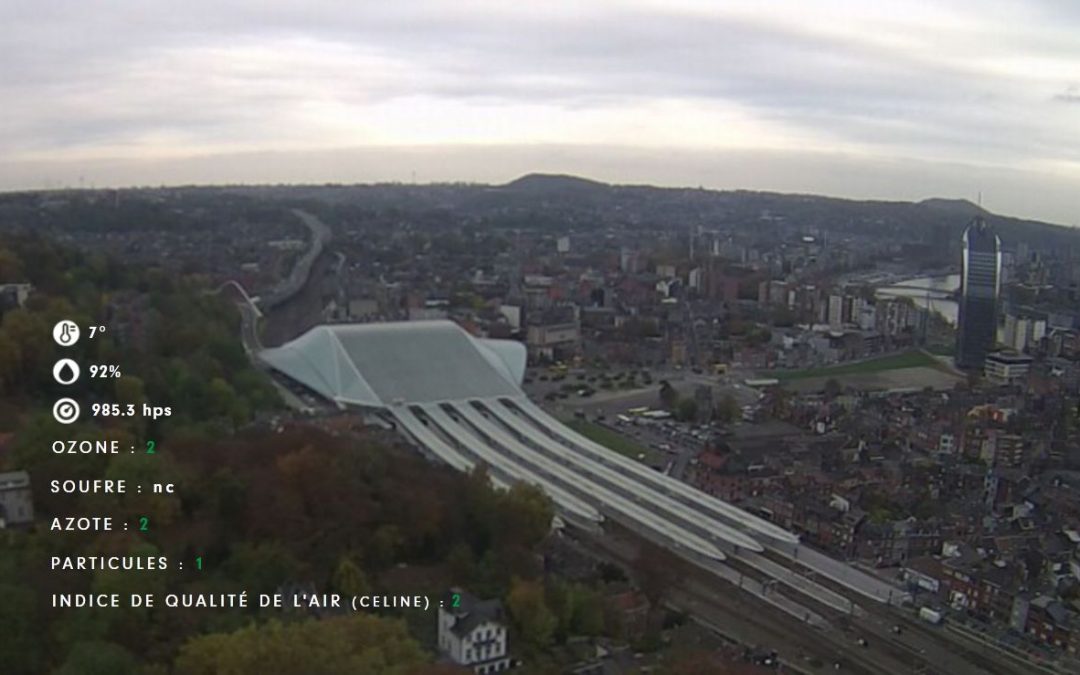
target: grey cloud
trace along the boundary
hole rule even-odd
[[[1068,87],[1065,91],[1055,95],[1054,98],[1057,101],[1067,103],[1080,103],[1080,86],[1074,85]]]
[[[728,98],[767,108],[870,106],[884,97],[934,100],[925,83],[944,80],[954,91],[972,86],[959,76],[950,77],[932,64],[906,63],[890,54],[855,44],[844,44],[765,24],[740,20],[625,11],[596,24],[507,16],[490,19],[434,9],[446,5],[428,5],[425,11],[385,8],[347,11],[345,17],[329,16],[316,6],[302,10],[279,6],[266,14],[219,6],[215,3],[191,8],[156,24],[125,23],[122,8],[111,23],[98,18],[87,27],[88,39],[65,41],[55,54],[44,53],[27,68],[10,71],[37,76],[49,68],[60,81],[122,74],[129,64],[165,49],[216,45],[261,37],[311,36],[350,47],[374,49],[403,58],[431,76],[426,84],[434,94],[556,99],[569,105],[599,97],[691,96]],[[563,84],[528,85],[522,74],[563,76]],[[101,35],[116,36],[110,44]]]
[[[453,2],[284,2],[280,0],[233,2],[202,0],[154,5],[143,0],[115,0],[105,9],[93,2],[2,3],[0,11],[0,98],[12,102],[0,123],[0,151],[76,148],[132,140],[161,131],[203,141],[238,139],[273,147],[280,134],[274,121],[308,101],[299,83],[319,84],[336,101],[355,108],[417,94],[458,101],[555,104],[568,111],[617,108],[648,100],[673,99],[736,104],[759,118],[795,128],[825,141],[855,142],[889,156],[941,156],[1003,164],[1025,160],[1076,161],[1077,127],[1058,128],[1018,92],[1024,83],[1006,74],[946,63],[932,50],[916,51],[856,37],[825,36],[790,23],[723,14],[702,16],[668,10],[614,9],[581,2],[581,12],[528,11],[514,2],[475,8]],[[973,50],[1008,46],[1028,53],[1080,60],[1080,47],[1055,24],[1072,4],[1044,0],[1031,11],[1044,22],[1015,31],[1007,20],[992,24],[992,34],[960,33]],[[211,58],[219,49],[319,45],[342,57],[332,65],[301,61],[269,64],[269,70],[247,72]],[[1021,11],[1023,4],[1010,0],[952,2],[976,15]],[[368,57],[383,58],[402,68],[391,77],[372,77],[349,66]],[[1053,100],[1073,103],[1080,95],[1070,88]],[[201,56],[200,72],[191,72],[193,55]]]

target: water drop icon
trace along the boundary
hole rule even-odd
[[[77,363],[71,359],[65,358],[56,362],[53,369],[53,376],[55,381],[63,385],[69,385],[78,380],[80,373],[80,369]]]

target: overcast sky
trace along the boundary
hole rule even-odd
[[[616,182],[813,192],[862,198],[978,197],[997,212],[1080,225],[1080,2],[1072,0],[650,0],[611,2],[596,0],[307,0],[303,1],[3,0],[0,4],[0,188],[228,182],[509,180],[528,171],[561,171]]]

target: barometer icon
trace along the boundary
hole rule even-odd
[[[70,424],[74,422],[78,419],[80,412],[80,408],[77,402],[69,398],[62,398],[54,404],[53,413],[56,421],[62,424]]]

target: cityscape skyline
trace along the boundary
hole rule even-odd
[[[581,639],[614,646],[586,666],[676,675],[679,639],[637,659],[632,645],[669,630],[662,597],[687,597],[724,637],[701,631],[698,653],[721,658],[714,645],[737,640],[730,664],[791,658],[891,675],[937,667],[958,675],[1021,674],[1037,663],[1076,673],[1080,646],[1077,398],[1080,391],[1080,276],[1073,230],[990,216],[969,227],[962,331],[978,353],[990,347],[999,306],[1006,350],[987,354],[984,369],[957,370],[957,330],[926,301],[952,298],[961,251],[961,231],[975,216],[969,204],[844,202],[816,197],[604,186],[561,176],[530,176],[503,188],[475,185],[288,186],[0,194],[0,410],[0,514],[11,542],[0,585],[26,587],[23,603],[58,598],[55,614],[10,613],[15,634],[35,636],[6,651],[11,672],[82,671],[98,657],[64,641],[58,630],[98,597],[98,578],[73,568],[92,555],[133,573],[150,560],[175,569],[147,597],[180,594],[213,609],[207,581],[238,589],[303,589],[330,598],[403,584],[402,571],[422,569],[433,585],[401,597],[438,597],[448,586],[513,608],[530,573],[539,611],[558,616],[543,643],[532,645],[521,614],[505,614],[499,652],[474,658],[432,630],[434,615],[397,622],[407,661],[490,668],[491,661],[548,659],[559,672],[580,671],[581,655],[564,647]],[[119,606],[100,643],[111,673],[135,673],[142,664],[189,675],[192,650],[256,633],[278,641],[274,608],[253,608],[252,628],[230,633],[210,611],[177,623],[167,603],[148,620]],[[104,508],[132,521],[142,505],[94,493],[100,483],[129,476],[168,481],[168,510],[152,511],[132,548],[113,550]],[[575,587],[595,619],[584,624],[546,604],[546,588]],[[67,513],[100,525],[101,540],[49,526]],[[323,601],[291,622],[312,631],[332,624]],[[115,454],[94,477],[73,449]],[[298,666],[346,659],[313,638],[314,652]],[[239,649],[252,672],[276,670],[259,649]],[[634,581],[659,565],[679,570],[678,580]],[[59,354],[68,354],[88,381],[69,384]],[[123,443],[152,429],[146,455]],[[501,531],[512,538],[469,554],[474,536],[495,543]]]

